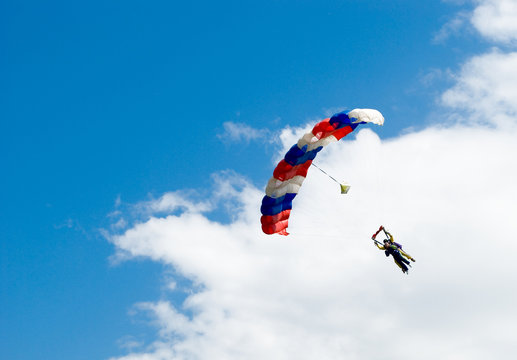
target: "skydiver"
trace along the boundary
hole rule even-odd
[[[379,229],[379,231],[372,236],[372,240],[374,240],[374,243],[380,250],[384,250],[386,256],[392,255],[396,264],[400,267],[403,272],[407,274],[408,273],[408,269],[407,265],[411,266],[409,261],[407,259],[411,260],[411,261],[415,262],[415,259],[408,254],[402,250],[402,246],[394,242],[393,236],[388,232],[381,226]],[[376,236],[382,229],[389,238],[383,240],[383,244],[381,247],[375,239]],[[405,257],[408,259],[403,258]]]

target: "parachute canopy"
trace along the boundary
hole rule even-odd
[[[316,124],[311,132],[304,134],[288,151],[275,168],[273,174],[266,187],[265,195],[262,201],[261,210],[262,215],[261,219],[262,229],[265,234],[274,234],[287,235],[288,221],[292,207],[292,202],[298,192],[317,153],[330,143],[338,141],[354,130],[359,124],[372,123],[383,126],[384,118],[379,111],[371,109],[354,109],[354,110],[341,112]]]

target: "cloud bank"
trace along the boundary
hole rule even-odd
[[[179,310],[166,301],[139,305],[156,317],[160,338],[143,351],[119,359],[264,359],[325,359],[410,358],[418,351],[420,359],[482,359],[493,356],[501,358],[516,349],[517,315],[514,309],[517,293],[513,279],[516,269],[513,253],[517,248],[510,236],[515,233],[517,167],[515,133],[483,127],[456,126],[451,128],[433,128],[382,142],[370,129],[359,132],[357,139],[329,149],[319,160],[321,165],[337,173],[346,173],[353,189],[343,198],[331,182],[316,173],[311,174],[295,202],[289,237],[270,237],[260,234],[258,206],[262,192],[250,185],[235,193],[244,211],[227,226],[208,220],[202,208],[163,218],[155,217],[112,239],[118,249],[136,257],[144,256],[171,266],[198,286]],[[418,261],[406,277],[367,240],[381,222],[388,227]],[[371,346],[372,342],[380,343],[387,334],[393,339],[381,346]]]
[[[181,306],[177,307],[167,300],[138,304],[138,309],[149,313],[157,328],[156,340],[116,360],[218,359],[470,359],[505,358],[517,352],[517,288],[515,284],[517,243],[511,238],[517,231],[517,116],[517,54],[493,50],[468,60],[458,72],[455,85],[444,93],[441,100],[447,122],[383,141],[369,127],[324,150],[317,158],[318,165],[353,184],[349,194],[343,196],[332,182],[316,171],[311,172],[294,203],[288,237],[267,236],[260,233],[259,206],[263,191],[236,174],[223,172],[217,176],[217,190],[207,204],[176,193],[144,205],[147,210],[161,212],[110,238],[123,258],[146,257],[175,269],[176,273],[192,281],[192,289]],[[391,260],[373,246],[369,238],[380,224],[384,224],[417,260],[408,277],[402,274]],[[472,21],[487,37],[503,41],[514,38],[515,32],[506,20],[490,30],[488,25],[508,1],[482,1],[473,13]],[[240,209],[227,224],[211,220],[208,215],[215,203],[222,212],[226,201],[238,204]],[[280,137],[285,150],[293,144],[303,129],[286,129]]]

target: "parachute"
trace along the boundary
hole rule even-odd
[[[261,219],[262,229],[265,234],[274,234],[287,235],[288,220],[292,209],[292,202],[306,178],[308,170],[319,151],[329,144],[338,141],[350,133],[360,124],[371,123],[383,126],[384,118],[379,111],[372,109],[353,109],[355,110],[341,112],[316,124],[311,132],[304,134],[288,151],[276,167],[266,187],[261,207]],[[342,184],[342,194],[349,190],[344,189]]]

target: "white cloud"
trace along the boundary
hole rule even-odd
[[[471,22],[475,28],[479,31],[481,35],[493,41],[510,44],[511,43],[515,44],[517,40],[517,2],[514,0],[480,0],[472,15]]]
[[[486,123],[498,126],[512,126],[516,125],[517,107],[517,52],[503,53],[494,49],[492,52],[474,57],[464,64],[456,80],[456,84],[442,95],[442,102],[462,114],[463,120],[470,122]]]
[[[313,171],[296,200],[288,238],[260,234],[259,205],[262,192],[242,180],[229,177],[226,186],[240,202],[239,216],[226,225],[209,220],[198,210],[161,218],[152,218],[111,239],[117,248],[136,257],[144,256],[168,265],[198,285],[197,290],[187,298],[181,310],[167,302],[147,303],[140,306],[155,315],[159,331],[158,340],[145,351],[120,358],[125,360],[190,359],[315,359],[410,359],[462,359],[504,358],[505,354],[516,350],[517,313],[514,307],[517,297],[513,277],[517,269],[514,257],[517,245],[508,235],[516,233],[517,166],[515,133],[478,126],[458,126],[450,128],[432,128],[383,142],[370,130],[361,130],[356,139],[332,145],[318,158],[320,165],[338,176],[345,176],[353,184],[350,193],[343,197],[331,181]],[[387,226],[417,260],[408,277],[369,242],[369,238],[381,222]],[[183,310],[191,312],[193,317],[182,315]]]
[[[199,202],[195,202],[190,200],[184,196],[184,192],[170,192],[163,195],[159,198],[138,204],[139,211],[143,213],[156,214],[154,213],[173,212],[179,210],[183,210],[189,212],[205,212],[211,210],[211,206],[207,201]]]
[[[433,36],[433,41],[437,43],[443,42],[453,35],[458,34],[463,31],[470,35],[471,30],[477,31],[481,36],[490,41],[506,45],[517,45],[517,2],[514,0],[472,0],[457,2],[457,5],[461,6],[469,3],[474,5],[474,10],[461,10],[451,19],[445,23],[439,31]]]

